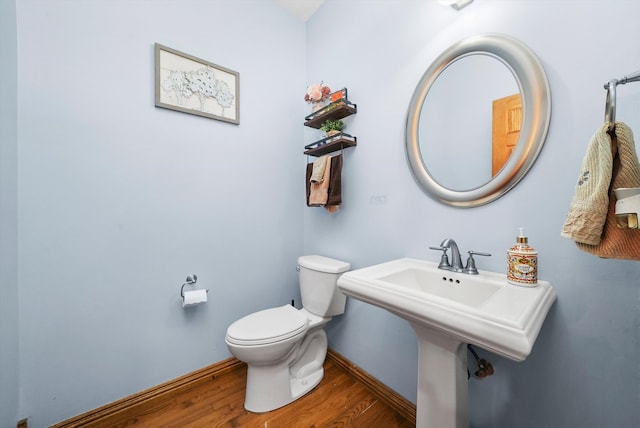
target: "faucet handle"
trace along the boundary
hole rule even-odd
[[[469,256],[467,260],[466,265],[463,271],[463,272],[467,274],[476,275],[479,273],[477,267],[476,269],[475,261],[473,257],[474,255],[487,256],[491,256],[491,254],[490,253],[482,252],[478,252],[471,250],[469,251],[468,252]]]
[[[438,266],[439,269],[449,270],[451,269],[451,265],[449,261],[447,253],[447,249],[446,247],[438,246],[430,246],[429,249],[443,251],[440,262]]]

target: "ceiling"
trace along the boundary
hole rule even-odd
[[[303,21],[307,21],[316,11],[320,7],[324,0],[272,0],[273,2],[282,7]]]

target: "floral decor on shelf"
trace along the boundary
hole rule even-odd
[[[329,97],[331,93],[331,89],[327,86],[321,82],[318,84],[313,84],[308,87],[305,95],[304,100],[308,103],[312,103],[314,110],[321,107],[325,104]]]

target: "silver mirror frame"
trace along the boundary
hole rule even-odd
[[[549,126],[551,114],[551,100],[549,84],[542,65],[534,53],[522,42],[509,36],[494,34],[486,34],[471,37],[456,43],[440,54],[424,73],[415,90],[410,102],[407,118],[405,140],[406,151],[410,168],[419,186],[430,196],[443,203],[454,206],[467,208],[487,204],[502,196],[517,184],[533,165],[544,144]],[[513,153],[500,171],[486,183],[470,190],[456,191],[443,186],[432,177],[425,165],[420,149],[418,133],[421,110],[430,89],[438,77],[449,65],[467,56],[479,54],[489,55],[501,61],[511,72],[517,82],[522,99],[522,124],[520,134]]]

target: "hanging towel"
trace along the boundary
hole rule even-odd
[[[312,172],[310,179],[311,183],[322,183],[324,179],[324,175],[328,156],[326,155],[315,160],[312,165],[313,165]]]
[[[640,260],[640,229],[623,229],[617,227],[615,219],[615,189],[625,187],[640,187],[640,169],[633,139],[632,130],[622,122],[615,122],[615,135],[606,134],[609,138],[609,144],[612,155],[611,180],[607,189],[607,211],[604,224],[597,244],[590,244],[574,239],[579,249],[601,257],[632,260]],[[563,236],[570,237],[566,236],[563,228]]]
[[[331,162],[329,158],[325,163],[325,167],[323,175],[325,178],[322,182],[318,183],[310,181],[309,188],[309,193],[307,205],[310,206],[322,206],[326,205],[328,198],[328,193],[330,180],[330,176]],[[314,166],[311,163],[312,176]],[[307,165],[307,170],[309,169],[309,165]]]
[[[324,183],[311,183],[310,179],[313,169],[313,164],[309,163],[306,168],[306,192],[307,206],[323,206],[328,211],[332,213],[337,212],[342,201],[341,192],[341,177],[343,161],[342,154],[329,157],[326,163]]]
[[[337,212],[342,202],[341,185],[341,180],[343,161],[343,156],[342,154],[331,157],[331,164],[327,202],[325,206],[326,210],[332,213]]]
[[[584,244],[597,245],[600,241],[603,227],[606,219],[609,199],[608,192],[611,181],[613,160],[611,145],[611,138],[607,132],[610,123],[604,123],[592,138],[582,164],[582,168],[578,179],[568,215],[561,232],[562,236]]]

